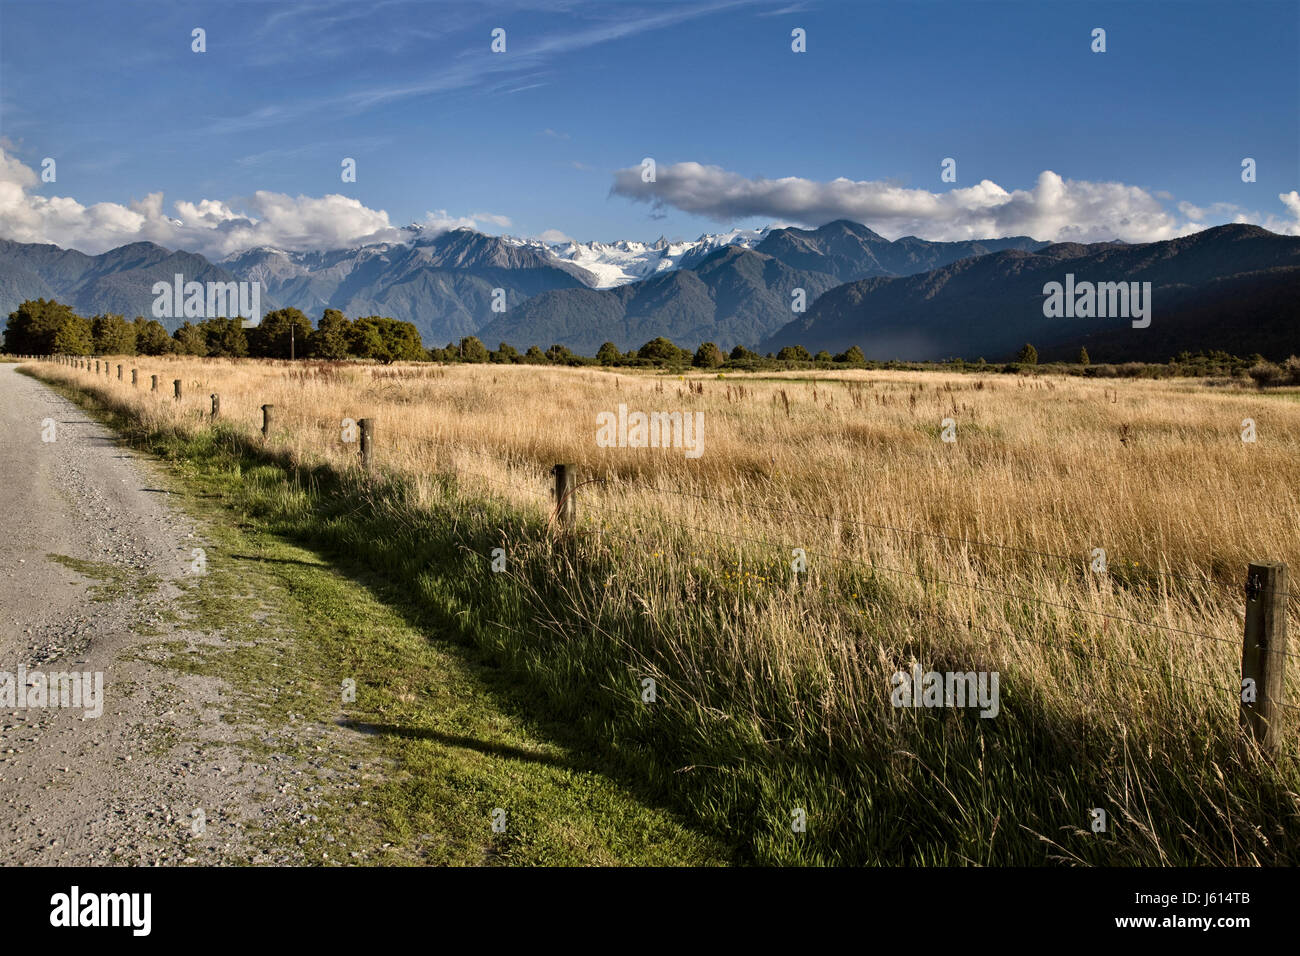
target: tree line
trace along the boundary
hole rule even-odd
[[[666,337],[656,337],[638,348],[624,352],[612,342],[605,342],[593,357],[581,355],[558,343],[543,351],[535,344],[522,353],[503,341],[496,350],[490,350],[476,336],[468,336],[443,348],[430,349],[430,357],[433,361],[476,363],[580,365],[724,368],[760,367],[765,364],[784,365],[794,362],[818,362],[862,365],[867,362],[861,349],[855,346],[835,356],[823,351],[814,356],[801,346],[786,347],[765,356],[738,345],[727,354],[713,342],[702,343],[694,352],[679,347]]]
[[[11,354],[150,355],[171,354],[204,357],[227,357],[344,359],[353,358],[387,362],[429,359],[414,324],[380,316],[368,316],[350,320],[338,310],[326,309],[316,327],[300,309],[288,308],[268,312],[259,325],[244,329],[242,318],[212,318],[193,323],[186,321],[170,335],[159,321],[138,316],[131,322],[120,315],[103,314],[85,318],[66,305],[53,300],[27,300],[8,316],[4,334],[4,351]]]
[[[11,354],[143,355],[175,354],[184,356],[328,359],[366,359],[384,362],[404,361],[629,366],[757,367],[767,363],[820,362],[862,365],[867,361],[857,345],[835,356],[823,351],[814,356],[801,346],[790,346],[764,356],[738,345],[727,354],[711,341],[693,351],[679,347],[663,336],[627,352],[606,341],[592,358],[578,354],[556,343],[544,351],[535,344],[522,353],[503,341],[494,351],[473,335],[426,351],[415,324],[376,315],[350,320],[339,310],[325,309],[316,327],[297,307],[268,311],[259,325],[245,329],[241,318],[210,318],[194,323],[186,321],[170,335],[159,321],[138,316],[132,322],[117,314],[100,314],[86,319],[56,300],[37,299],[23,302],[8,318],[4,333],[4,351]]]
[[[626,352],[607,341],[590,357],[555,343],[544,351],[536,344],[522,352],[502,341],[494,351],[473,335],[439,348],[425,349],[413,323],[375,315],[350,320],[339,310],[326,309],[316,326],[296,307],[267,312],[259,326],[244,328],[242,319],[216,318],[184,323],[170,335],[159,321],[137,317],[129,323],[122,315],[103,314],[83,319],[70,307],[50,299],[27,300],[10,314],[4,333],[4,351],[11,354],[146,355],[171,354],[204,357],[398,361],[713,369],[718,371],[804,368],[947,369],[952,371],[1022,373],[1036,372],[1104,377],[1226,377],[1253,380],[1262,387],[1300,384],[1300,358],[1292,357],[1278,366],[1259,356],[1239,357],[1220,351],[1194,354],[1183,352],[1164,363],[1135,362],[1092,364],[1086,349],[1081,349],[1076,360],[1040,363],[1037,349],[1027,342],[1008,363],[953,358],[942,362],[869,361],[857,345],[835,355],[823,350],[813,354],[798,344],[763,355],[739,345],[727,352],[708,341],[692,352],[661,336]]]

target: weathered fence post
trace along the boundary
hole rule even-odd
[[[178,379],[173,381],[174,389],[174,397],[178,402],[182,397],[182,380]]]
[[[212,393],[210,397],[211,399],[211,417],[214,421],[219,416],[220,408],[220,398],[218,393]]]
[[[99,360],[95,360],[95,367],[94,369],[96,376],[99,372],[100,364]]]
[[[117,378],[120,382],[123,378],[123,367],[120,363],[117,366]]]
[[[1242,699],[1240,717],[1241,726],[1265,751],[1275,753],[1281,750],[1287,650],[1286,609],[1288,573],[1286,564],[1279,562],[1249,563],[1246,587],[1246,613],[1242,660]]]
[[[138,373],[138,369],[132,369],[131,376],[131,383],[133,387],[137,387]]]
[[[570,464],[555,464],[552,470],[555,480],[554,492],[557,520],[561,528],[566,531],[572,528],[576,519],[576,497],[577,477],[575,465]]]
[[[157,391],[158,385],[158,375],[154,374],[151,377],[151,391]]]
[[[362,418],[358,423],[360,438],[360,453],[363,466],[368,469],[372,466],[374,445],[374,420],[369,418]]]
[[[104,367],[104,373],[107,378],[111,376],[111,364],[105,360]]]
[[[263,414],[262,433],[264,441],[268,440],[272,423],[273,412],[274,408],[274,404],[265,404],[261,406]]]

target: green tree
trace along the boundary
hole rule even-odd
[[[297,308],[286,308],[266,313],[259,325],[247,330],[247,345],[249,354],[255,357],[285,359],[305,356],[310,346],[310,337],[313,331],[309,318]]]
[[[806,348],[801,345],[787,346],[780,349],[776,356],[777,359],[783,361],[811,361],[812,357]]]
[[[618,364],[622,359],[622,354],[613,342],[606,341],[602,344],[597,352],[596,357],[597,361],[602,365],[607,366]]]
[[[249,344],[247,335],[239,318],[216,317],[203,320],[197,327],[203,336],[207,355],[213,357],[235,358],[248,356],[249,352]]]
[[[363,359],[382,360],[385,350],[382,334],[376,324],[369,322],[364,323],[359,319],[352,323],[347,332],[347,350],[351,356]]]
[[[548,361],[553,364],[568,364],[570,360],[574,357],[572,351],[563,345],[558,344],[554,344],[546,351],[545,355]]]
[[[813,360],[819,362],[830,362],[833,360],[831,354],[825,349],[821,350],[813,356]]]
[[[1081,347],[1079,355],[1078,362],[1081,366],[1086,366],[1090,364],[1090,358],[1086,348]]]
[[[136,329],[120,315],[102,314],[90,319],[95,353],[102,355],[134,355],[136,351]]]
[[[756,361],[762,357],[759,354],[748,349],[742,345],[738,345],[734,347],[729,356],[730,361],[735,362],[751,362]]]
[[[137,316],[132,325],[135,336],[135,353],[139,355],[155,356],[165,354],[170,351],[173,346],[172,340],[168,335],[164,326],[156,320],[147,320],[141,316]]]
[[[90,353],[93,349],[93,337],[90,321],[74,313],[61,324],[56,332],[51,353],[81,355]]]
[[[348,336],[351,324],[341,311],[327,308],[323,313],[317,328],[307,336],[306,354],[314,359],[339,360],[348,358]]]
[[[385,342],[395,361],[426,361],[427,355],[419,331],[413,323],[389,318],[385,322]]]
[[[682,350],[665,337],[660,336],[646,343],[638,351],[636,357],[660,363],[671,363],[675,364],[681,361]]]
[[[844,352],[839,354],[834,357],[834,362],[841,362],[854,365],[860,365],[866,362],[865,356],[860,347],[854,345]]]
[[[460,344],[460,352],[462,360],[468,363],[487,363],[490,359],[489,351],[481,340],[474,336],[463,337]]]
[[[1036,365],[1038,361],[1038,354],[1036,349],[1032,344],[1026,343],[1019,351],[1016,356],[1014,361],[1021,364],[1032,365]]]
[[[500,342],[498,350],[490,352],[490,361],[494,363],[505,364],[517,363],[523,358],[516,349],[504,342]]]
[[[15,311],[9,314],[5,332],[5,351],[14,354],[51,354],[63,348],[62,354],[86,354],[93,350],[87,322],[85,342],[80,339],[81,322],[86,322],[69,307],[54,300],[38,299],[23,301]]]
[[[174,351],[182,355],[203,357],[207,355],[207,346],[206,337],[203,330],[186,320],[172,335],[175,345]]]
[[[348,351],[356,357],[373,359],[389,364],[396,361],[425,361],[428,357],[418,331],[412,323],[381,316],[368,316],[355,319],[348,334]]]
[[[537,345],[530,346],[525,354],[524,361],[530,364],[546,364],[547,357]]]
[[[695,367],[708,368],[715,368],[721,366],[727,359],[715,343],[707,342],[700,345],[693,358],[692,363]]]

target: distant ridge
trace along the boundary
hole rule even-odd
[[[823,295],[806,315],[791,322],[762,343],[765,351],[799,343],[812,350],[860,346],[869,358],[922,360],[954,357],[1004,359],[1027,341],[1047,357],[1092,341],[1102,353],[1092,357],[1168,359],[1171,350],[1222,349],[1283,356],[1300,351],[1300,238],[1280,236],[1254,225],[1229,224],[1167,241],[1142,244],[1052,244],[1033,251],[1009,250],[964,260],[911,277],[871,279],[844,284]],[[1127,320],[1112,318],[1045,318],[1043,285],[1063,279],[1068,272],[1080,281],[1152,283],[1153,312],[1151,327],[1135,330]]]

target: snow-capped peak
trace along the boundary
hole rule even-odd
[[[568,241],[548,244],[533,240],[523,240],[545,248],[550,256],[579,267],[592,275],[594,288],[610,288],[636,281],[657,273],[688,267],[721,248],[732,245],[751,247],[762,241],[770,230],[770,226],[755,230],[736,229],[720,234],[705,234],[692,241],[670,241],[662,236],[652,243],[630,240],[618,240],[611,243]]]
[[[585,243],[570,239],[555,242],[504,235],[491,237],[505,245],[526,248],[593,288],[603,289],[616,287],[660,273],[690,267],[719,249],[733,245],[749,248],[762,241],[773,227],[754,230],[734,229],[724,233],[702,235],[694,240],[669,240],[662,235],[652,243],[622,239],[609,242],[594,241]],[[408,243],[378,242],[348,249],[320,252],[293,252],[265,245],[230,254],[220,261],[227,264],[240,262],[253,278],[288,277],[292,275],[308,275],[327,269],[348,271],[357,263],[407,244],[418,247],[436,244],[442,235],[477,234],[475,230],[463,226],[448,230],[430,230],[416,224],[404,228],[411,235]]]

